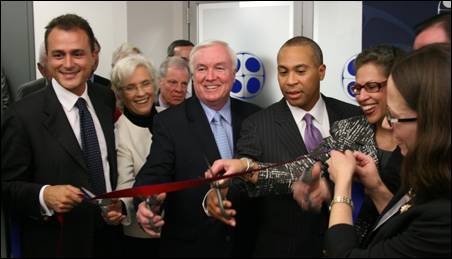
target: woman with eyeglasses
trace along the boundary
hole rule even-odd
[[[399,62],[393,69],[387,83],[387,116],[383,123],[383,127],[390,130],[404,157],[401,173],[402,186],[394,196],[382,182],[374,162],[370,157],[361,153],[348,151],[344,153],[333,151],[328,162],[330,177],[335,183],[333,203],[331,207],[329,229],[326,234],[326,249],[329,257],[451,257],[451,163],[450,147],[451,143],[451,120],[450,116],[451,102],[451,59],[450,44],[430,44],[415,51]],[[356,236],[351,225],[351,203],[349,203],[351,180],[355,177],[359,178],[366,188],[368,194],[377,207],[382,209],[381,216],[362,246],[358,247]]]
[[[117,190],[125,189],[133,187],[135,178],[149,153],[152,140],[152,129],[153,117],[157,112],[154,105],[154,101],[156,90],[156,76],[154,68],[150,62],[143,56],[138,54],[132,54],[121,59],[114,64],[111,75],[112,86],[117,96],[119,108],[123,111],[116,124],[116,136],[118,169],[118,177]],[[124,251],[129,255],[133,257],[138,257],[149,256],[149,254],[158,255],[159,238],[152,238],[141,229],[137,223],[135,210],[132,198],[123,198],[122,200],[125,206],[123,219],[122,221],[124,233]]]
[[[402,158],[390,130],[383,128],[381,124],[385,116],[386,108],[386,89],[387,81],[391,68],[397,60],[405,54],[401,49],[385,45],[380,45],[365,50],[357,56],[355,63],[356,71],[356,82],[351,88],[363,112],[363,116],[355,117],[336,122],[331,129],[331,137],[326,138],[314,152],[307,156],[287,164],[248,174],[246,178],[248,195],[253,197],[274,194],[283,194],[293,192],[294,197],[303,209],[312,210],[319,210],[323,204],[328,204],[331,199],[331,185],[325,177],[320,178],[316,175],[314,183],[306,184],[301,180],[312,182],[304,177],[317,160],[325,162],[329,157],[329,149],[348,149],[359,150],[371,155],[377,163],[385,183],[394,193],[400,185],[399,168]],[[364,196],[362,185],[355,184],[354,189],[356,193],[356,208],[354,212],[355,228],[361,241],[379,216],[377,210],[370,199]],[[268,166],[267,164],[253,162],[247,159],[240,160],[222,160],[215,162],[212,168],[214,173],[226,168],[226,174],[246,171],[249,167],[260,168]],[[225,220],[219,212],[214,194],[209,194],[207,203],[209,212],[229,225],[236,219]],[[232,208],[226,210],[227,213],[236,213]]]

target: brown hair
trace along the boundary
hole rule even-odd
[[[385,77],[388,78],[392,68],[396,62],[398,60],[406,55],[405,51],[399,48],[393,46],[385,45],[381,44],[364,50],[358,55],[355,61],[355,67],[356,71],[361,67],[366,64],[371,63],[378,66],[382,68]]]
[[[450,150],[451,142],[451,120],[450,116],[451,104],[451,59],[450,44],[439,43],[425,46],[413,52],[396,64],[391,73],[396,87],[410,108],[417,112],[417,127],[416,146],[405,157],[402,168],[402,185],[406,188],[412,187],[418,200],[440,197],[450,198],[451,184]]]
[[[48,47],[48,36],[54,28],[58,28],[63,30],[68,31],[76,29],[80,29],[86,32],[87,36],[88,36],[90,48],[93,53],[94,49],[94,45],[96,40],[93,32],[89,24],[86,20],[79,16],[74,14],[66,14],[57,17],[51,20],[49,24],[44,28],[46,28],[45,35],[45,47],[47,53]],[[100,44],[99,47],[100,50]]]

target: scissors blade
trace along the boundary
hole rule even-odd
[[[224,198],[221,192],[221,186],[218,182],[214,182],[213,184],[217,198],[220,209],[221,212],[223,217],[228,220],[229,218],[230,220],[230,216],[226,214],[225,209],[223,203]],[[210,163],[206,157],[204,157],[206,163],[208,168],[208,170],[212,175],[213,177],[213,171]]]

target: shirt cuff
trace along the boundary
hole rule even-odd
[[[132,218],[130,217],[136,213],[135,210],[133,202],[133,198],[122,198],[121,200],[123,207],[123,212],[122,214],[126,216],[121,222],[121,224],[125,226],[129,226],[132,222]],[[124,213],[124,208],[125,210],[126,213]]]
[[[202,202],[202,206],[204,211],[207,216],[211,217],[210,213],[209,213],[207,208],[206,201],[207,197],[212,190],[213,192],[213,189],[210,189],[205,195]]]
[[[51,185],[44,185],[40,190],[39,195],[39,199],[41,207],[41,215],[44,216],[52,216],[54,215],[54,211],[49,209],[46,204],[43,197],[45,188]]]

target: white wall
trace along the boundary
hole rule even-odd
[[[47,1],[34,1],[34,14],[36,57],[39,57],[39,47],[44,38],[45,27],[50,21],[53,18],[66,13],[74,13],[79,15],[86,19],[90,24],[94,32],[102,47],[99,66],[96,73],[108,78],[110,77],[111,65],[111,56],[114,50],[124,42],[128,41],[141,49],[146,57],[157,67],[166,57],[166,48],[174,39],[183,39],[184,19],[183,1],[121,1],[117,2],[109,1],[57,1],[53,2]],[[38,70],[37,75],[41,76]]]
[[[184,22],[183,1],[147,1],[143,2],[129,1],[127,4],[127,14],[128,20],[127,29],[129,42],[140,48],[156,68],[163,62],[166,57],[166,51],[169,44],[176,39],[183,39],[183,34]]]
[[[328,96],[333,97],[351,103],[356,104],[355,100],[351,96],[347,95],[342,85],[342,81],[341,77],[343,68],[348,59],[361,52],[362,44],[362,1],[351,2],[341,1],[325,1],[317,2],[314,2],[314,13],[313,38],[320,46],[323,52],[324,60],[326,67],[326,77],[321,83],[321,92]]]
[[[39,58],[39,46],[44,40],[45,26],[54,18],[60,15],[68,13],[74,13],[86,19],[90,24],[96,37],[101,45],[102,49],[100,55],[100,61],[96,73],[108,78],[110,77],[111,65],[111,54],[119,45],[127,40],[127,12],[126,1],[111,2],[103,1],[57,1],[53,2],[49,1],[34,1],[33,5],[34,19],[36,58]],[[36,76],[42,77],[37,69]]]
[[[252,2],[228,3],[200,3],[198,10],[198,34],[197,32],[199,42],[213,39],[226,41],[235,52],[245,52],[254,54],[261,59],[265,70],[265,82],[263,87],[257,95],[249,94],[244,85],[240,93],[230,95],[241,98],[245,96],[247,101],[254,103],[262,107],[265,107],[280,100],[282,96],[277,80],[277,66],[276,61],[277,53],[282,44],[289,39],[294,36],[296,30],[300,31],[301,26],[295,29],[294,22],[294,5],[293,1],[280,1],[276,2],[262,2],[258,3]],[[242,64],[237,74],[239,78],[250,72],[244,72],[243,59]],[[257,74],[262,75],[261,70]]]

